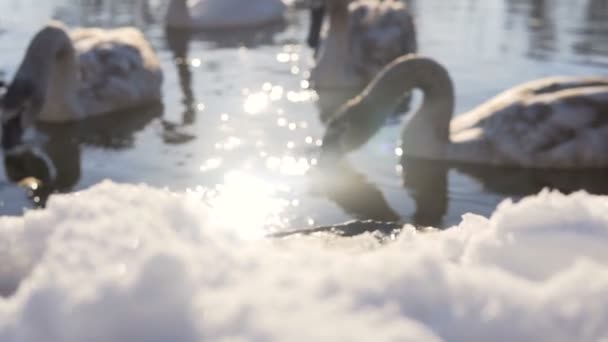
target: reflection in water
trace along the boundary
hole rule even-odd
[[[556,51],[556,27],[554,21],[553,15],[550,11],[554,10],[552,5],[547,6],[546,0],[531,0],[530,8],[529,21],[530,38],[529,43],[529,53],[532,58],[542,59],[546,59]]]
[[[608,170],[588,170],[580,171],[509,168],[481,165],[441,162],[407,158],[402,160],[404,172],[404,185],[411,197],[415,200],[416,210],[412,218],[412,223],[424,226],[430,225],[436,227],[445,226],[443,220],[448,208],[450,199],[458,202],[458,198],[448,198],[448,171],[454,170],[471,178],[481,185],[483,193],[493,193],[516,199],[535,194],[544,189],[558,190],[563,193],[569,193],[581,190],[596,194],[608,194]],[[462,215],[467,212],[466,208],[458,214]]]
[[[49,196],[53,192],[52,181],[52,166],[48,165],[46,158],[33,150],[28,150],[16,154],[4,155],[4,163],[7,180],[22,186],[27,190],[28,197],[34,207],[44,207]]]
[[[524,20],[524,30],[527,34],[528,42],[527,52],[528,56],[534,59],[545,60],[551,58],[557,51],[557,25],[554,21],[554,14],[555,8],[553,3],[548,3],[544,0],[531,0],[523,1],[520,0],[516,1],[506,1],[506,5],[508,14],[506,24],[507,28],[512,30],[516,17],[521,16]]]
[[[164,13],[165,10],[161,3],[156,2],[152,5],[150,1],[134,0],[124,0],[120,1],[112,0],[73,0],[67,2],[65,5],[56,7],[53,14],[54,18],[68,23],[69,25],[110,27],[132,25],[142,28],[158,21],[162,16],[154,15],[160,12]]]
[[[81,147],[84,145],[116,150],[128,149],[134,147],[134,134],[145,127],[152,120],[162,115],[163,107],[159,104],[143,107],[133,113],[115,113],[104,116],[67,124],[38,124],[37,129],[45,136],[45,140],[39,148],[35,146],[17,153],[4,155],[5,172],[8,180],[23,185],[28,189],[30,198],[34,207],[44,207],[49,196],[53,193],[71,192],[81,178]]]
[[[527,55],[534,59],[545,60],[570,54],[570,48],[579,62],[596,63],[607,63],[608,51],[608,4],[605,0],[585,0],[578,2],[561,2],[541,0],[505,0],[507,12],[506,21],[506,27],[511,37],[516,37],[520,28],[516,27],[520,17],[525,23],[522,31],[527,37]]]
[[[165,34],[167,46],[173,55],[173,60],[176,67],[182,96],[183,111],[181,123],[175,123],[163,120],[163,140],[170,144],[182,144],[190,141],[196,137],[184,131],[185,127],[191,126],[195,123],[197,110],[199,110],[192,87],[192,66],[200,66],[201,60],[197,58],[191,60],[189,56],[189,49],[192,41],[202,41],[212,43],[217,47],[224,48],[245,47],[252,48],[266,44],[272,44],[276,34],[286,29],[286,23],[276,23],[252,29],[247,29],[199,31],[194,31],[185,29],[165,28]]]
[[[192,32],[190,36],[191,40],[201,41],[213,44],[215,48],[255,48],[264,45],[270,45],[274,43],[275,36],[279,33],[283,32],[287,27],[287,23],[275,23],[254,28],[252,29],[209,30],[200,30]]]
[[[166,143],[173,144],[181,144],[190,141],[196,137],[181,130],[184,127],[190,126],[195,123],[196,108],[194,93],[192,89],[192,73],[190,69],[190,62],[188,53],[190,40],[192,35],[190,31],[175,29],[166,29],[165,34],[167,45],[173,54],[173,58],[177,71],[178,78],[183,98],[182,97],[183,110],[181,123],[172,123],[163,119],[163,139]]]
[[[583,190],[595,194],[608,194],[608,170],[600,169],[574,171],[568,170],[531,169],[515,168],[503,168],[487,166],[462,164],[451,166],[455,169],[471,177],[480,182],[486,191],[509,196],[522,197],[537,193],[545,188],[557,190],[563,193],[570,193],[576,191]]]
[[[312,187],[315,194],[319,195],[335,203],[346,212],[356,218],[364,220],[369,219],[383,221],[399,221],[399,216],[390,206],[379,189],[363,175],[358,173],[350,166],[345,162],[340,162],[330,167],[325,167],[321,169],[317,169],[311,174],[313,183]]]
[[[448,203],[448,167],[446,163],[420,159],[402,158],[401,165],[402,165],[403,185],[415,202],[415,211],[411,218],[413,224],[418,226],[443,227],[443,218],[447,211]]]
[[[578,35],[580,35],[580,41],[573,44],[574,51],[579,55],[587,59],[591,59],[595,55],[599,55],[608,56],[608,1],[604,0],[588,0],[588,2],[583,21],[579,30]]]

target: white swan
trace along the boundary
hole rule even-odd
[[[411,116],[407,122],[402,135],[403,155],[430,159],[511,166],[553,168],[593,168],[608,167],[608,77],[555,77],[536,80],[515,87],[500,94],[476,108],[451,120],[454,108],[454,90],[448,72],[440,65],[431,59],[412,56],[402,56],[386,66],[362,93],[344,105],[329,122],[323,145],[322,157],[326,159],[354,150],[364,144],[382,125],[402,93],[417,87],[424,92],[424,100],[419,111]]]
[[[24,58],[1,102],[3,129],[3,143],[12,144],[7,140],[19,140],[24,125],[37,121],[50,122],[64,122],[87,118],[138,106],[151,102],[160,102],[162,77],[159,61],[155,52],[140,30],[129,27],[107,30],[93,28],[87,29],[76,29],[68,32],[61,22],[51,22],[34,36],[27,50]]]
[[[313,8],[311,15],[311,25],[308,41],[309,45],[316,47],[319,43],[321,28],[325,10],[329,15],[329,30],[326,38],[320,47],[318,60],[311,72],[310,80],[316,89],[335,88],[363,87],[387,64],[399,56],[416,52],[417,48],[416,34],[413,19],[405,4],[400,0],[355,0],[321,0],[324,4],[322,8]]]
[[[170,0],[166,16],[166,26],[170,28],[195,29],[235,29],[269,24],[283,22],[286,8],[285,3],[281,0]]]

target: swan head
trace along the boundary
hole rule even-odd
[[[341,159],[344,155],[358,148],[366,143],[382,126],[384,122],[381,115],[373,115],[378,111],[387,110],[381,106],[376,105],[368,99],[362,96],[357,96],[341,106],[328,122],[324,136],[319,158],[319,164],[323,164]]]
[[[5,150],[10,150],[16,147],[22,143],[22,137],[25,129],[33,120],[41,109],[43,102],[41,94],[37,89],[32,81],[20,79],[15,79],[8,87],[0,103],[0,116],[2,124],[2,148]]]
[[[345,12],[349,5],[354,0],[309,0],[307,6],[310,10],[310,22],[309,31],[307,39],[307,43],[311,48],[318,49],[321,38],[321,31],[323,26],[323,22],[326,15],[327,10],[332,13]]]

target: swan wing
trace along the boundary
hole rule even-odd
[[[127,27],[112,30],[94,29],[79,29],[72,31],[71,36],[78,54],[79,61],[80,85],[79,93],[80,101],[87,116],[92,116],[137,106],[148,102],[160,100],[160,91],[162,80],[160,65],[155,52],[140,30],[133,28]]]
[[[608,86],[608,77],[580,77],[559,76],[555,77],[550,77],[529,81],[506,90],[468,112],[455,117],[451,122],[451,130],[452,134],[464,131],[474,127],[482,126],[485,120],[492,117],[498,113],[509,113],[509,108],[513,106],[518,107],[522,102],[543,94],[555,93],[562,90],[591,87],[600,86]]]
[[[571,83],[542,89],[507,106],[483,120],[479,126],[483,131],[483,138],[491,145],[497,159],[524,166],[537,167],[575,168],[608,167],[608,84],[604,85],[577,87]]]

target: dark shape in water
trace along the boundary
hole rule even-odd
[[[22,120],[20,116],[16,116],[2,123],[2,148],[6,151],[10,150],[16,147],[22,143],[23,128],[21,122]]]

